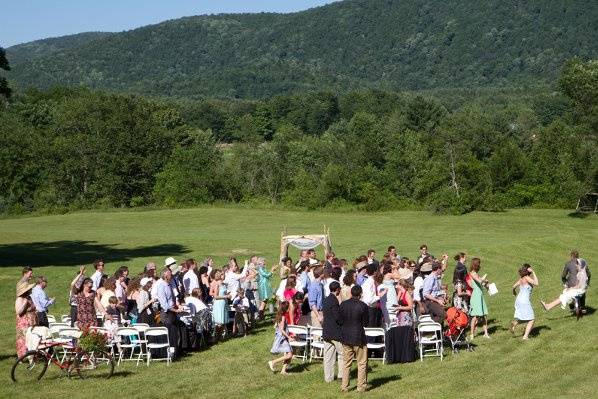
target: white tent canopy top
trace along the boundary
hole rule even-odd
[[[333,251],[332,249],[329,231],[325,229],[325,234],[294,235],[286,235],[285,232],[281,233],[281,243],[280,262],[284,258],[288,256],[288,250],[289,246],[302,250],[314,249],[320,246],[324,247],[324,256]],[[281,263],[281,274],[283,270]]]

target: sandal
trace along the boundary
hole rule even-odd
[[[268,365],[272,372],[275,372],[274,363],[272,361],[268,361]]]

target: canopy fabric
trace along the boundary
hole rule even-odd
[[[320,246],[324,246],[324,255],[326,255],[332,251],[329,234],[320,234],[318,235],[281,235],[281,243],[280,262],[284,258],[288,256],[288,247],[291,246],[300,250],[306,250],[315,248]],[[285,272],[282,263],[281,265],[280,272],[282,277]]]

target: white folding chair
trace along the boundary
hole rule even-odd
[[[311,327],[310,325],[309,330],[310,356],[310,362],[314,359],[323,359],[324,343],[323,338],[322,340],[323,329],[319,327]]]
[[[137,367],[143,355],[143,349],[140,340],[139,333],[136,329],[129,327],[118,327],[114,336],[119,355],[117,366],[123,361],[137,361]],[[126,350],[130,350],[129,358],[126,358]],[[133,358],[136,350],[138,350],[137,359]]]
[[[61,347],[63,351],[62,361],[64,361],[68,355],[72,354],[75,348],[75,342],[80,338],[82,333],[78,328],[70,327],[63,327],[58,330],[58,340],[62,343]]]
[[[382,357],[371,357],[370,360],[382,360],[383,364],[385,363],[386,354],[385,349],[385,332],[383,328],[364,328],[365,333],[366,337],[377,338],[382,337],[382,342],[367,342],[367,348],[371,350],[382,350]]]
[[[50,334],[54,337],[58,337],[58,333],[61,329],[66,328],[73,328],[69,325],[71,324],[66,323],[50,322],[49,325]]]
[[[419,347],[420,361],[423,361],[423,358],[427,356],[439,356],[442,362],[443,356],[443,346],[442,327],[439,323],[431,322],[425,322],[419,324],[417,328],[418,330],[418,343]],[[424,347],[434,347],[431,349],[427,349]]]
[[[56,320],[55,316],[48,314],[47,315],[47,319],[48,323],[55,323],[56,321]]]
[[[70,315],[61,315],[61,322],[66,323],[70,324],[68,325],[70,326],[71,319]]]
[[[296,340],[289,341],[290,345],[293,350],[297,349],[297,354],[293,353],[293,358],[297,358],[302,359],[302,363],[307,360],[308,352],[308,343],[309,331],[307,326],[288,325],[288,330],[289,334],[294,336]]]
[[[430,315],[428,314],[423,314],[419,316],[418,321],[419,323],[430,322],[434,322]]]
[[[166,360],[169,365],[171,361],[171,354],[168,331],[167,327],[151,327],[145,330],[145,339],[148,341],[146,345],[147,349],[147,366],[149,366],[151,360]],[[152,358],[151,349],[166,349],[167,357],[165,358]],[[160,342],[153,342],[154,339]]]

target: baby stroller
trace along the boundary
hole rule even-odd
[[[446,316],[447,328],[444,335],[449,339],[454,354],[458,352],[460,347],[465,346],[468,351],[473,351],[473,349],[465,338],[465,331],[469,323],[469,319],[466,313],[455,307],[452,307],[446,310]]]

